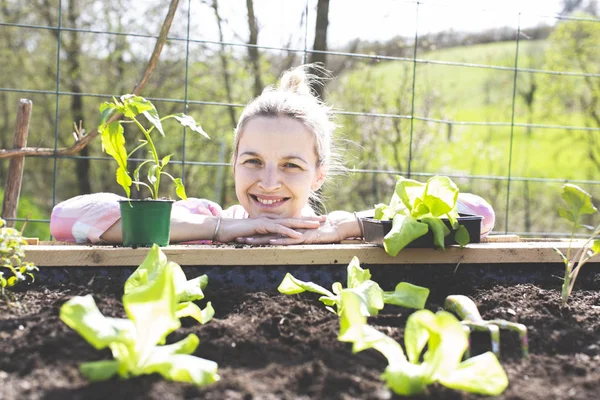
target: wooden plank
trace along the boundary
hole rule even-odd
[[[4,197],[2,207],[2,218],[6,219],[6,225],[13,228],[15,224],[14,218],[16,218],[23,174],[24,160],[24,156],[16,156],[11,158],[9,164],[7,180],[5,184]],[[32,101],[25,99],[20,99],[18,107],[15,130],[13,138],[13,149],[19,149],[26,146],[29,129],[32,106]]]
[[[388,256],[382,248],[368,244],[351,244],[245,247],[225,245],[173,245],[162,249],[169,259],[182,265],[198,266],[207,265],[235,266],[278,265],[346,265],[355,255],[365,264],[458,264],[533,263],[561,263],[560,258],[552,248],[556,247],[565,253],[569,242],[558,242],[506,242],[470,244],[464,248],[452,246],[443,251],[432,249],[404,249],[395,257]],[[149,250],[141,248],[136,249],[107,246],[50,245],[41,244],[36,246],[24,246],[28,261],[32,261],[38,266],[139,266]],[[574,243],[574,248],[584,245],[582,240]]]

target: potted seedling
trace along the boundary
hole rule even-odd
[[[446,245],[453,244],[465,245],[471,241],[478,242],[480,238],[482,216],[472,215],[459,215],[456,208],[459,190],[455,183],[450,178],[443,176],[434,176],[424,183],[398,176],[394,192],[389,204],[376,204],[374,218],[366,218],[362,219],[364,230],[365,241],[383,246],[388,254],[394,256],[405,247],[435,247],[444,249]]]
[[[166,136],[161,122],[168,119],[175,119],[182,125],[208,138],[208,136],[192,117],[181,113],[160,117],[154,105],[144,98],[130,93],[110,102],[105,102],[100,106],[101,118],[98,130],[101,135],[103,150],[117,161],[116,181],[123,187],[128,199],[120,202],[123,237],[123,246],[151,246],[155,243],[161,246],[169,245],[170,227],[170,216],[173,201],[168,198],[160,198],[160,188],[161,178],[167,177],[174,183],[177,196],[182,199],[187,199],[182,179],[171,176],[165,169],[171,158],[171,154],[160,157],[152,136],[157,131],[162,137]],[[132,124],[138,127],[143,136],[138,146],[128,153],[123,124]],[[133,172],[133,177],[129,173],[127,161],[138,149],[147,148],[151,157],[141,163]],[[150,198],[139,200],[131,199],[131,187],[134,183],[138,189],[142,186],[149,190]],[[144,168],[147,184],[139,177]],[[122,114],[121,118],[114,117]]]

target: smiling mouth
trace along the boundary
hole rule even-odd
[[[266,206],[277,206],[282,204],[287,201],[290,197],[283,197],[275,199],[269,199],[261,198],[255,195],[249,195],[258,203],[261,205]]]

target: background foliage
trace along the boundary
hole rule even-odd
[[[556,212],[562,183],[573,180],[597,198],[600,194],[597,181],[600,171],[600,26],[594,1],[565,1],[565,15],[533,28],[508,27],[480,32],[436,32],[410,38],[399,36],[384,41],[370,42],[349,37],[347,43],[329,47],[316,39],[328,38],[317,18],[327,0],[308,0],[308,15],[298,15],[299,26],[309,25],[316,52],[304,51],[298,26],[289,26],[289,38],[278,38],[284,45],[271,45],[273,38],[260,38],[260,26],[271,23],[267,15],[255,14],[257,26],[238,24],[235,15],[246,15],[258,0],[237,4],[190,0],[181,2],[159,65],[142,94],[154,101],[159,113],[185,112],[193,116],[211,137],[210,141],[188,134],[175,123],[164,127],[182,132],[159,144],[162,153],[172,152],[176,174],[183,173],[188,195],[214,200],[226,207],[236,203],[229,163],[233,128],[243,106],[288,67],[320,58],[336,77],[327,84],[322,97],[338,111],[339,143],[348,172],[337,175],[324,190],[326,210],[371,208],[375,203],[388,202],[397,173],[425,181],[430,174],[450,174],[462,190],[481,194],[497,211],[497,230],[537,235],[566,231]],[[131,10],[131,3],[124,0],[0,0],[0,148],[10,148],[19,97],[34,101],[28,146],[65,147],[73,145],[73,122],[81,120],[88,131],[94,128],[99,118],[98,107],[105,99],[131,91],[145,66],[169,3],[165,0],[149,0]],[[102,153],[98,139],[77,156],[68,158],[27,158],[19,212],[20,218],[48,219],[54,203],[79,194],[104,191],[122,193],[114,179],[115,164]],[[48,238],[47,223],[29,223],[25,235]],[[8,159],[0,159],[1,184],[7,173]]]

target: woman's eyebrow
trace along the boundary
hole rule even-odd
[[[291,155],[282,157],[282,159],[287,161],[292,160],[297,160],[301,161],[306,164],[308,164],[308,162],[303,158],[297,155]],[[260,157],[262,156],[258,153],[253,151],[245,151],[240,154],[240,157],[244,156],[255,157]]]
[[[299,160],[306,164],[308,164],[308,162],[301,157],[299,156],[294,155],[291,155],[283,157],[284,160]]]

